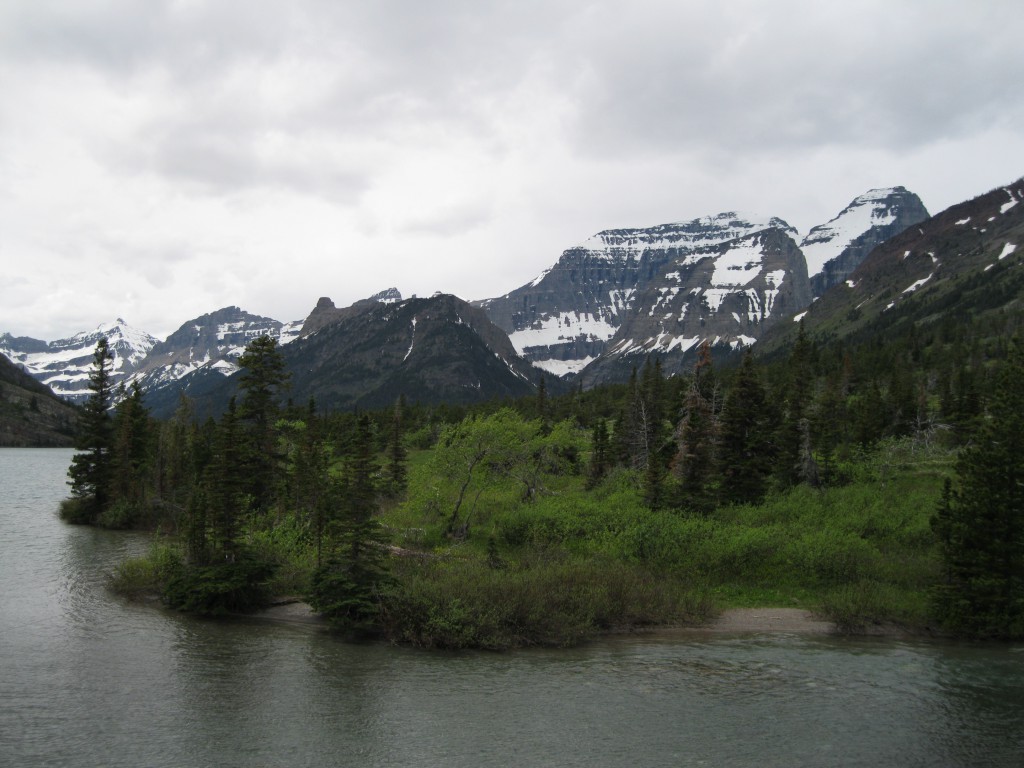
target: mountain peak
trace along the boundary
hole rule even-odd
[[[908,227],[925,220],[929,215],[919,197],[902,186],[872,189],[857,197],[829,222],[813,227],[799,245],[805,257],[813,295],[819,296],[830,287],[841,282],[863,261],[873,248],[898,234]]]

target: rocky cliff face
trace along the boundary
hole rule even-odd
[[[505,334],[491,322],[483,311],[451,295],[391,302],[366,301],[338,311],[328,299],[319,301],[318,313],[332,317],[332,322],[319,324],[316,330],[283,350],[291,378],[291,394],[298,402],[313,397],[320,406],[330,408],[367,408],[388,406],[403,394],[409,401],[428,403],[472,403],[496,398],[526,396],[534,391],[538,373],[518,355]]]
[[[803,256],[793,239],[792,230],[772,227],[717,245],[704,246],[681,255],[666,264],[633,299],[630,313],[623,321],[602,356],[582,370],[584,386],[625,378],[651,354],[658,356],[667,375],[686,371],[693,351],[705,340],[713,346],[735,349],[753,344],[769,326],[807,306],[811,299]]]
[[[535,365],[557,375],[578,372],[604,352],[627,318],[635,315],[640,297],[647,291],[665,287],[661,283],[669,265],[684,261],[693,252],[773,227],[796,234],[782,219],[757,218],[729,212],[685,222],[638,229],[609,230],[598,234],[581,245],[565,251],[556,264],[529,283],[504,296],[479,302],[493,322],[507,332],[516,350]]]
[[[73,445],[77,419],[76,409],[5,357],[0,355],[0,447],[69,447]]]
[[[817,297],[833,286],[843,282],[874,248],[902,232],[909,227],[927,219],[929,215],[921,200],[903,187],[872,190],[856,198],[839,214],[827,223],[813,227],[799,245],[806,259],[812,294]]]
[[[56,394],[72,402],[83,403],[88,397],[88,377],[97,343],[101,337],[106,337],[114,358],[111,368],[111,380],[115,386],[129,379],[158,340],[153,336],[128,326],[120,317],[115,322],[99,326],[93,331],[83,332],[69,338],[48,342],[5,334],[0,335],[0,353],[51,389]]]
[[[402,297],[396,288],[390,288],[366,299],[360,300],[347,307],[338,308],[329,297],[321,297],[314,308],[303,323],[298,337],[310,336],[329,325],[360,314],[371,309],[379,304],[393,304],[401,301]]]
[[[909,228],[879,246],[840,284],[832,289],[794,319],[802,319],[809,334],[831,339],[869,339],[892,333],[907,333],[911,327],[934,327],[944,322],[958,322],[966,314],[976,320],[985,316],[998,317],[1004,308],[1018,305],[1024,292],[1024,178],[1011,184],[952,207]],[[786,350],[796,335],[796,324],[791,322],[775,326],[758,346],[767,355]]]
[[[138,381],[145,391],[154,392],[202,369],[226,375],[234,373],[238,368],[236,361],[250,342],[264,334],[285,343],[295,338],[294,324],[286,324],[270,318],[254,315],[236,307],[226,307],[186,322],[164,341],[155,343],[130,379]]]

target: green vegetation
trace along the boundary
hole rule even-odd
[[[627,384],[554,396],[544,386],[536,398],[465,409],[402,403],[381,412],[323,414],[314,404],[280,403],[288,389],[272,340],[261,340],[246,351],[240,396],[219,421],[195,424],[186,400],[172,421],[159,425],[144,419],[138,391],[123,399],[112,418],[108,496],[98,503],[94,485],[79,485],[76,498],[96,524],[147,523],[168,534],[149,557],[123,565],[114,582],[124,592],[152,591],[174,608],[212,614],[256,609],[271,596],[299,595],[344,632],[427,646],[504,648],[532,644],[569,645],[599,632],[697,623],[730,606],[798,606],[818,612],[849,632],[889,623],[916,632],[946,631],[981,638],[1021,636],[1022,553],[1018,458],[1022,408],[1020,366],[1005,343],[968,346],[942,332],[878,346],[874,341],[846,349],[820,348],[801,333],[788,359],[764,364],[747,355],[740,368],[716,370],[705,347],[691,375],[665,379],[656,361],[648,361]]]

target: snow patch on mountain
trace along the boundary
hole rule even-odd
[[[112,384],[116,386],[126,381],[158,341],[154,336],[128,325],[123,319],[119,318],[112,322],[99,325],[95,330],[78,333],[71,337],[49,342],[24,338],[15,338],[7,334],[0,335],[0,352],[28,373],[51,388],[58,395],[73,402],[82,403],[88,398],[88,378],[96,346],[101,338],[106,338],[113,360],[110,367]]]
[[[509,337],[517,351],[521,355],[529,349],[548,346],[574,340],[582,336],[588,339],[606,341],[614,336],[617,327],[601,317],[596,317],[591,314],[568,312],[553,315],[538,321],[529,328],[511,333]],[[536,361],[537,366],[544,361]]]
[[[858,197],[837,216],[825,224],[814,227],[800,244],[807,263],[808,276],[812,277],[822,272],[826,263],[837,257],[859,237],[872,228],[891,224],[896,220],[895,214],[888,205],[889,199],[900,191],[896,188],[872,189],[867,193]]]

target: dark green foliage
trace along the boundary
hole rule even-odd
[[[383,590],[389,582],[389,554],[383,530],[374,518],[377,508],[375,487],[373,478],[377,468],[373,448],[373,438],[369,416],[361,415],[357,421],[350,452],[345,464],[344,501],[339,516],[331,520],[329,527],[330,554],[313,573],[309,598],[314,609],[326,616],[336,627],[351,631],[367,630],[374,623]]]
[[[165,604],[174,609],[206,615],[220,615],[232,613],[248,613],[266,606],[269,599],[267,583],[273,574],[273,566],[240,552],[234,560],[189,567],[179,567],[166,583],[162,596]]]
[[[405,491],[407,482],[407,450],[405,446],[405,415],[406,405],[404,397],[400,397],[396,402],[393,413],[388,434],[387,457],[387,469],[391,495],[397,495]]]
[[[112,394],[110,378],[113,355],[109,349],[107,339],[102,337],[97,344],[89,377],[90,395],[81,412],[76,442],[78,451],[73,458],[68,472],[72,495],[77,501],[73,515],[66,519],[70,522],[93,523],[108,506],[112,496],[113,452],[113,429],[109,409]]]
[[[607,425],[604,419],[597,419],[592,430],[592,451],[587,480],[588,488],[592,488],[599,484],[609,470],[611,462],[611,453]]]
[[[137,382],[133,382],[129,394],[122,389],[122,398],[116,407],[113,421],[112,480],[111,493],[116,500],[127,507],[136,508],[143,506],[152,490],[153,431],[148,412],[143,403],[143,394]]]
[[[1024,637],[1024,359],[1016,348],[1000,370],[994,395],[989,405],[987,417],[971,445],[964,449],[957,464],[959,488],[955,489],[947,483],[935,514],[933,526],[940,544],[944,569],[944,581],[936,591],[935,603],[938,617],[951,630],[974,637]]]
[[[246,466],[246,490],[251,495],[254,508],[260,512],[270,508],[280,474],[276,424],[279,411],[279,401],[287,382],[283,359],[275,339],[263,336],[250,343],[238,361],[242,371],[239,385],[242,395],[238,409],[238,418],[245,426],[243,459]]]
[[[381,619],[383,633],[394,641],[435,648],[477,648],[500,649],[532,645],[572,646],[600,632],[620,627],[638,627],[697,621],[709,615],[711,608],[704,591],[676,581],[668,581],[636,565],[596,558],[585,561],[556,557],[527,563],[515,568],[492,568],[485,562],[400,562],[396,584],[386,592]]]
[[[237,547],[237,538],[241,515],[248,505],[245,494],[246,472],[242,459],[244,449],[234,398],[232,398],[227,411],[216,428],[212,457],[203,480],[207,508],[204,514],[209,530],[209,542],[216,557],[232,558]]]
[[[720,496],[724,503],[755,503],[762,499],[766,491],[773,460],[773,446],[771,442],[773,427],[763,387],[753,363],[752,355],[748,352],[724,403],[720,423],[719,461],[721,479]]]
[[[718,434],[718,417],[716,413],[717,386],[708,344],[703,344],[694,371],[694,375],[684,399],[682,419],[678,428],[678,447],[675,462],[675,469],[678,482],[675,503],[678,508],[704,514],[708,513],[714,508],[716,475],[715,471]]]

